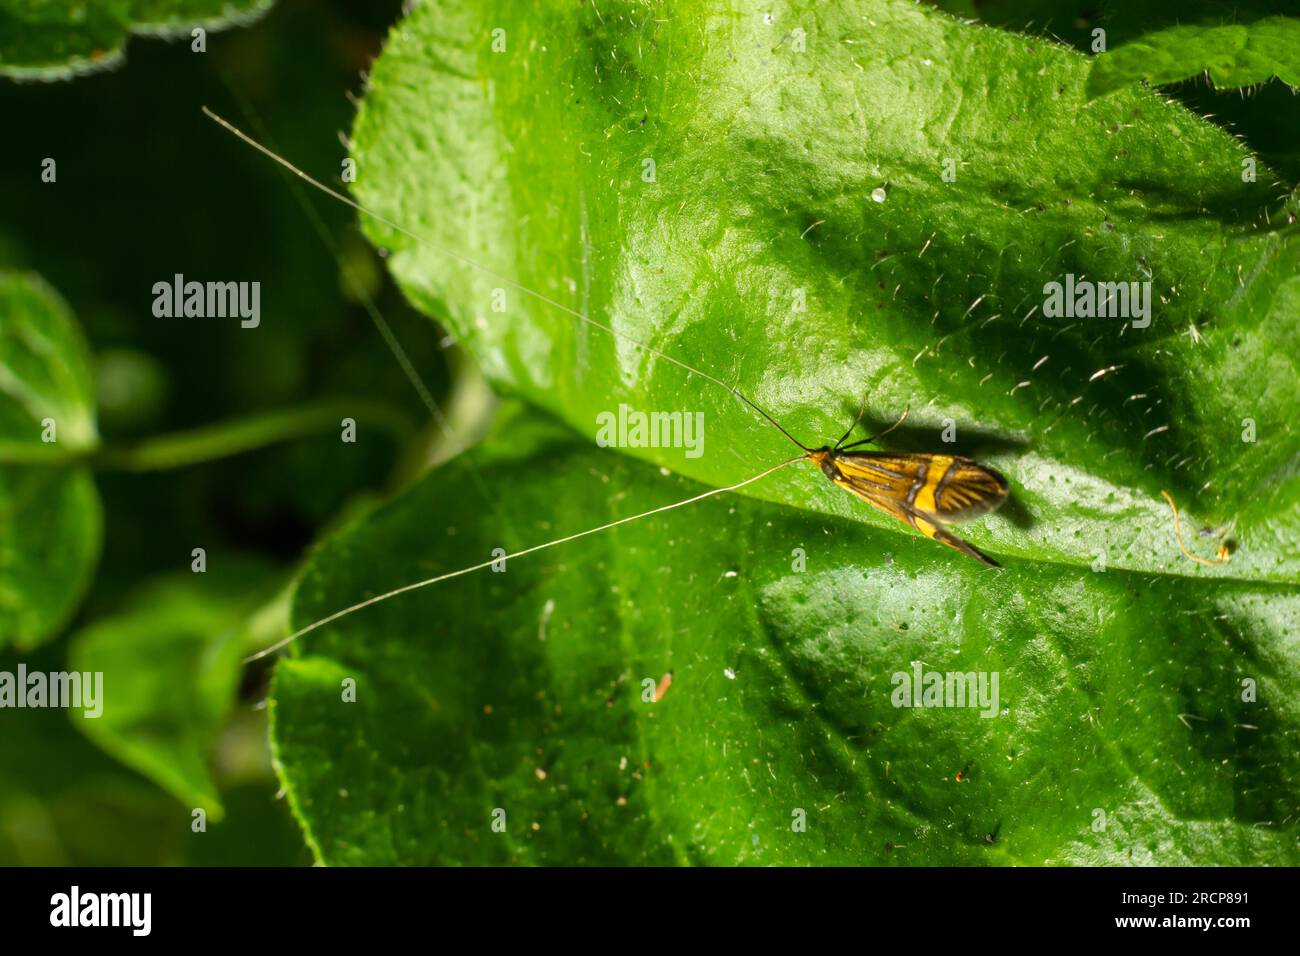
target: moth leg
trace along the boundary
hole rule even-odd
[[[891,432],[901,425],[908,415],[910,410],[910,406],[908,406],[896,422],[888,428],[871,437],[854,442],[841,448],[837,446],[836,450],[842,452],[846,452],[859,446],[872,443]]]

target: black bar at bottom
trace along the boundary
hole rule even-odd
[[[375,940],[375,933],[445,933],[453,928],[493,940],[516,934],[533,945],[552,935],[559,940],[596,939],[591,932],[644,934],[657,947],[689,927],[694,939],[763,936],[775,926],[816,932],[847,927],[864,940],[911,936],[916,942],[973,942],[995,929],[999,941],[1048,932],[1056,937],[1198,935],[1223,943],[1260,929],[1276,933],[1293,925],[1283,885],[1294,881],[1292,871],[1257,869],[718,869],[704,870],[600,869],[404,870],[312,869],[0,869],[0,930],[8,943],[31,936],[115,939],[128,945],[139,938],[211,943],[285,940],[297,944]]]

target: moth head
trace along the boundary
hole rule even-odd
[[[816,465],[830,478],[835,478],[839,471],[835,463],[835,451],[828,446],[806,452],[805,457]]]

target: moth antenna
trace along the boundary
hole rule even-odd
[[[608,325],[493,270],[484,264],[438,244],[412,231],[377,212],[360,204],[345,194],[319,181],[203,105],[202,113],[236,137],[321,192],[446,257],[478,270],[516,290],[685,370],[729,391],[776,428],[788,439],[806,452],[813,450],[792,436],[773,416],[733,386],[702,370],[625,334]]]
[[[1188,558],[1203,565],[1212,566],[1224,563],[1229,559],[1229,552],[1226,545],[1220,545],[1214,559],[1203,558],[1193,553],[1185,546],[1180,526],[1179,513],[1172,497],[1169,492],[1162,490],[1161,494],[1169,504],[1173,512],[1174,526],[1177,542],[1182,553]]]
[[[384,602],[405,593],[426,587],[487,568],[500,561],[507,561],[592,535],[651,516],[683,507],[710,497],[740,489],[796,462],[806,460],[802,455],[778,464],[740,482],[724,487],[716,488],[683,500],[609,522],[602,525],[536,545],[501,557],[491,559],[468,567],[404,585],[339,610],[304,627],[262,650],[245,658],[242,662],[246,664],[266,657],[283,649],[308,633],[372,605]]]

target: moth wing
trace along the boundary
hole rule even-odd
[[[895,456],[846,454],[835,457],[834,464],[841,477],[832,480],[879,509],[910,524],[905,505],[910,489],[924,476],[923,467],[928,456]]]
[[[938,479],[933,492],[934,509],[931,513],[942,522],[949,523],[963,522],[990,513],[1000,507],[1008,495],[1008,484],[999,473],[967,458],[954,457],[943,475]]]
[[[926,536],[993,567],[1002,566],[972,545],[940,527],[944,523],[964,521],[995,510],[1007,497],[1007,483],[999,474],[969,459],[954,456],[924,455],[895,456],[875,454],[849,455],[838,456],[835,462],[841,477],[835,482],[878,510],[908,524]]]

